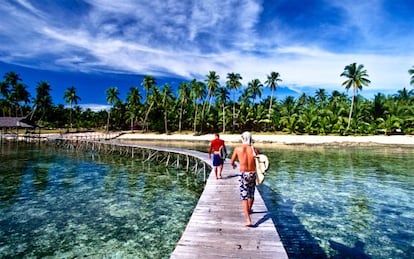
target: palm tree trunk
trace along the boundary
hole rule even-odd
[[[143,130],[144,132],[148,130],[147,120],[152,107],[154,103],[154,101],[152,101],[149,108],[146,113],[145,115],[144,122],[144,128]]]
[[[165,109],[164,114],[164,121],[165,129],[165,133],[168,134],[168,116],[167,109]]]
[[[236,104],[235,100],[235,96],[236,92],[234,89],[233,94],[233,103],[232,118],[232,132],[236,131],[235,130],[235,102]]]
[[[355,91],[356,91],[354,87],[353,91],[353,95],[351,104],[349,116],[348,120],[348,124],[346,130],[347,131],[349,130],[352,117],[353,108],[355,99]]]
[[[183,108],[183,104],[181,103],[180,109],[179,124],[179,133],[181,133],[182,123],[182,118]]]
[[[205,109],[206,101],[203,102],[203,107],[201,117],[200,133],[202,134],[203,133],[203,129],[204,119]]]
[[[272,104],[273,96],[274,92],[272,88],[270,103],[269,106],[269,114],[268,115],[270,121],[271,114]]]
[[[195,110],[194,121],[193,126],[194,124],[193,128],[193,132],[194,134],[196,133],[197,117],[198,107],[196,103],[194,101]]]
[[[110,110],[108,113],[107,121],[106,132],[108,133],[109,132],[109,128],[110,116]]]
[[[70,128],[72,131],[72,106],[71,104],[70,111]]]
[[[222,117],[223,121],[223,134],[225,131],[225,105],[223,105],[223,113]]]

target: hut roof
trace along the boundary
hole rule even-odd
[[[0,128],[16,128],[14,127],[22,128],[33,128],[38,126],[35,123],[31,122],[25,117],[0,117]]]

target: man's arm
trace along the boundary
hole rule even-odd
[[[236,167],[237,167],[235,163],[235,161],[237,157],[238,148],[236,146],[233,150],[233,154],[232,155],[231,160],[230,162],[234,170]]]

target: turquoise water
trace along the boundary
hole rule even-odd
[[[168,258],[180,236],[203,188],[202,175],[195,179],[192,175],[132,159],[66,152],[52,152],[48,149],[30,149],[2,146],[0,162],[0,257],[93,257]],[[413,258],[414,250],[414,148],[356,147],[292,147],[286,148],[265,146],[259,149],[270,157],[271,167],[265,182],[259,189],[270,211],[290,258]],[[199,143],[190,147],[205,152],[206,145]]]
[[[31,257],[35,258],[46,257],[67,258],[82,257],[115,258],[168,258],[173,250],[182,233],[203,189],[203,177],[191,174],[175,169],[171,169],[134,159],[88,153],[76,153],[35,146],[30,147],[2,144],[0,158],[0,258]]]
[[[375,146],[371,147],[287,146],[257,145],[261,152],[269,156],[270,170],[263,185],[258,188],[269,210],[290,258],[414,258],[414,148],[410,148]],[[173,145],[206,152],[207,144],[190,142],[172,143],[159,143],[159,145]],[[234,147],[230,143],[229,150]]]
[[[271,163],[271,168],[266,179],[265,185],[261,186],[260,190],[267,205],[273,213],[273,219],[291,258],[377,258],[413,258],[414,254],[414,149],[410,148],[358,147],[337,148],[329,147],[321,148],[300,147],[296,148],[270,149],[265,148],[261,150],[269,156]]]

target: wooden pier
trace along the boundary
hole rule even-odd
[[[238,171],[232,169],[228,161],[225,162],[222,179],[216,180],[213,171],[209,176],[204,190],[183,234],[171,256],[172,259],[191,258],[288,258],[287,254],[262,198],[259,192],[256,189],[252,215],[251,216],[254,227],[244,227],[245,220],[239,196],[238,175]],[[205,154],[199,158],[207,161],[207,155]]]
[[[174,166],[183,168],[196,174],[203,173],[206,184],[203,192],[184,231],[171,256],[172,259],[193,258],[288,258],[287,254],[269,213],[259,192],[256,189],[252,217],[253,228],[244,226],[245,221],[239,196],[238,175],[238,170],[233,170],[227,159],[224,167],[222,179],[216,180],[213,171],[208,175],[212,167],[212,162],[206,153],[183,149],[119,143],[112,141],[100,140],[54,139],[55,145],[70,149],[116,154],[133,157],[140,156],[145,160],[163,163],[167,166]]]

